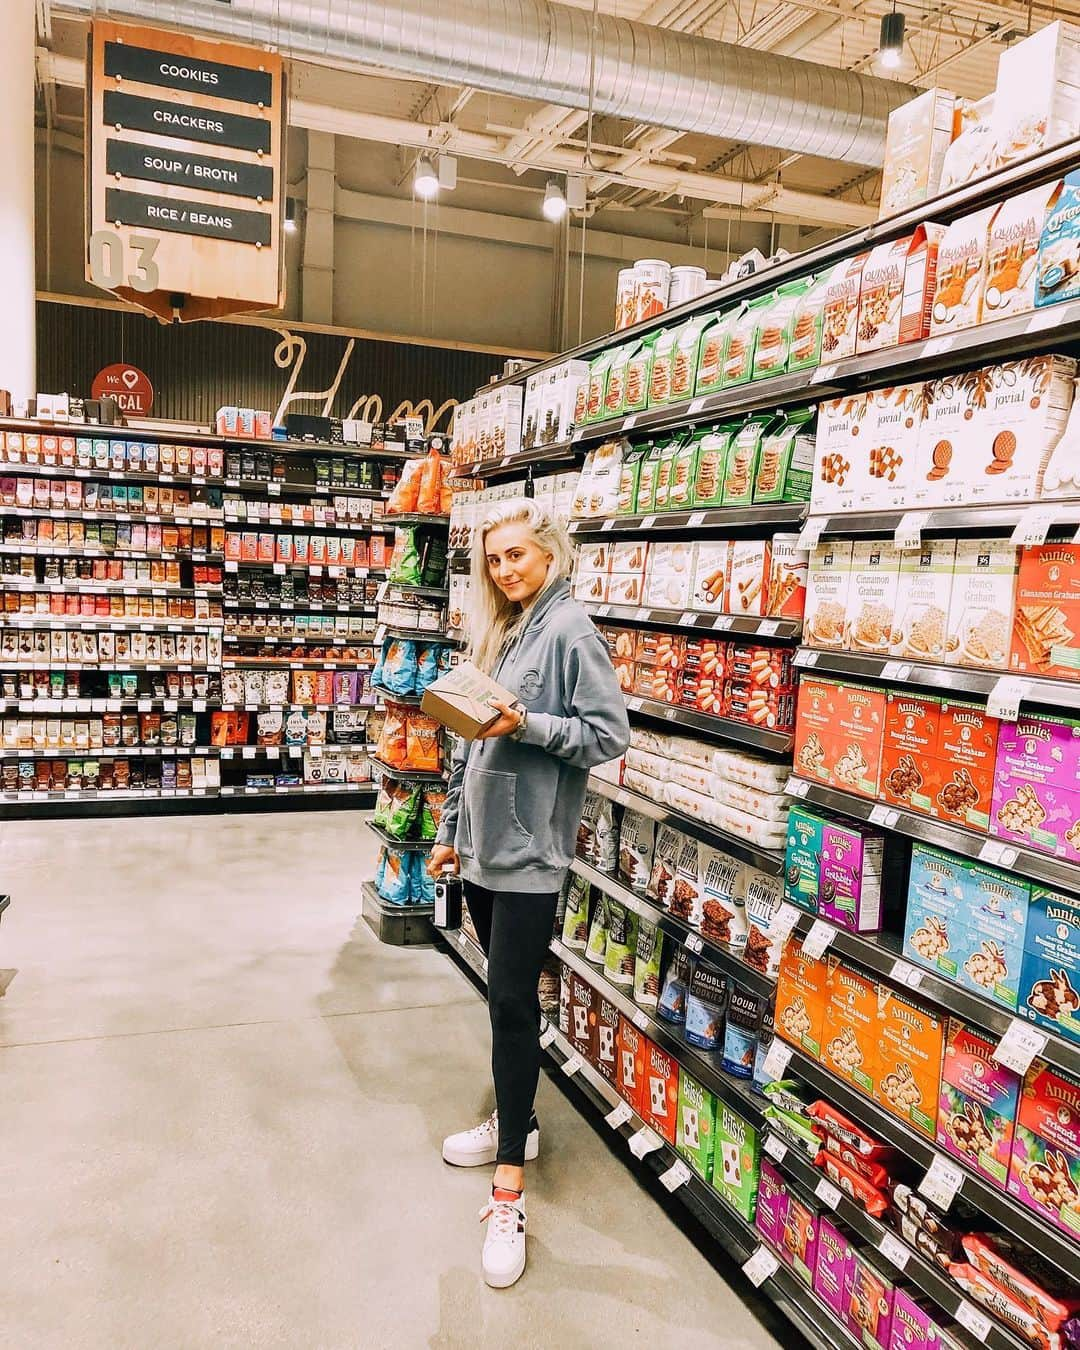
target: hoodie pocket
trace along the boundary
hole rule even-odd
[[[516,811],[517,776],[512,773],[470,768],[466,770],[462,799],[462,815],[468,844],[465,849],[484,866],[505,868],[523,864],[531,860],[534,849],[533,835],[519,821]]]

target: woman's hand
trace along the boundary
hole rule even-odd
[[[510,735],[518,729],[523,719],[521,713],[516,711],[514,707],[498,700],[492,699],[490,705],[500,711],[500,716],[490,727],[476,736],[477,740],[495,738]]]
[[[438,878],[448,865],[456,875],[460,871],[460,859],[456,850],[453,846],[436,844],[430,851],[427,866],[427,870],[432,877]]]

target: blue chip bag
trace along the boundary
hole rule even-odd
[[[381,895],[386,863],[386,847],[382,846],[379,852],[374,883],[376,891]]]
[[[437,658],[438,674],[441,676],[450,672],[452,660],[452,648],[443,644],[437,650]]]
[[[417,666],[415,686],[415,693],[421,694],[438,678],[439,672],[438,654],[439,648],[434,644],[417,644]]]
[[[412,640],[393,638],[386,638],[384,642],[381,659],[380,684],[392,694],[407,695],[416,692],[417,656],[416,645]]]
[[[381,880],[378,886],[379,893],[387,902],[400,905],[408,905],[412,899],[412,868],[410,860],[410,851],[396,849],[388,846],[384,848],[385,858]]]
[[[433,904],[435,899],[435,879],[427,871],[428,854],[424,851],[417,850],[412,852],[412,894],[414,903]]]

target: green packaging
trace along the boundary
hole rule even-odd
[[[649,408],[667,403],[670,399],[675,356],[675,348],[678,328],[663,329],[656,337],[653,355],[648,401]]]
[[[813,915],[818,912],[820,861],[822,853],[824,821],[795,801],[789,812],[788,819],[784,871],[784,899]]]
[[[602,966],[605,962],[608,928],[608,900],[603,892],[596,890],[593,894],[593,907],[586,949],[586,958],[594,964]]]
[[[809,500],[814,464],[814,439],[807,431],[815,413],[807,407],[788,414],[779,425],[769,430],[762,439],[753,489],[753,502],[758,503]]]
[[[700,442],[705,433],[699,432],[683,439],[677,446],[670,473],[668,489],[668,510],[677,510],[692,507],[695,503],[694,491],[697,455]]]
[[[655,344],[657,335],[653,334],[643,339],[628,362],[624,381],[623,412],[627,414],[644,410],[648,405],[648,401]]]
[[[657,926],[643,919],[639,919],[635,956],[633,997],[635,1002],[642,1008],[655,1013],[658,1005],[663,947],[663,936]]]
[[[604,406],[609,372],[614,352],[610,349],[600,353],[590,366],[588,381],[585,422],[589,423],[602,420],[606,415]]]
[[[723,1101],[717,1101],[712,1184],[724,1199],[749,1223],[754,1219],[760,1168],[760,1151],[758,1131],[754,1127]]]
[[[786,372],[796,307],[810,285],[810,278],[803,277],[780,286],[774,294],[773,302],[765,308],[759,325],[755,348],[752,377],[757,380]]]
[[[633,515],[637,509],[642,467],[647,453],[646,447],[637,447],[630,450],[624,458],[621,469],[617,508],[617,515]]]
[[[716,507],[722,504],[729,446],[736,429],[735,425],[727,424],[706,430],[698,441],[695,467],[694,498],[695,505],[699,507]]]
[[[735,432],[729,445],[723,491],[723,506],[748,505],[752,503],[753,489],[762,437],[773,418],[770,414],[748,417]]]
[[[614,351],[609,368],[603,404],[604,409],[603,418],[609,418],[625,413],[626,376],[630,360],[638,349],[639,344],[635,342],[622,345]]]
[[[635,506],[635,514],[646,514],[652,511],[655,503],[656,487],[662,449],[662,442],[652,442],[646,448],[639,471],[638,490]]]
[[[588,907],[590,884],[575,873],[571,873],[568,878],[562,935],[562,940],[567,947],[579,951],[585,951],[589,936]]]
[[[607,902],[608,920],[607,940],[604,957],[604,973],[609,982],[620,988],[632,990],[634,983],[635,960],[638,926],[638,915],[619,902],[609,897]]]
[[[661,444],[657,465],[657,469],[653,499],[653,509],[658,512],[669,510],[669,498],[675,460],[682,440],[680,436],[674,436]]]
[[[824,308],[830,272],[826,271],[813,278],[810,285],[797,301],[792,323],[788,362],[788,371],[815,367],[820,363],[824,329]]]
[[[676,1147],[678,1152],[706,1182],[712,1182],[716,1110],[715,1097],[683,1069],[680,1073],[678,1108],[676,1127]]]
[[[702,336],[699,346],[698,363],[694,392],[699,396],[717,392],[724,384],[724,366],[731,337],[742,310],[741,305],[718,317],[716,322]]]
[[[762,320],[775,298],[771,293],[749,303],[739,312],[731,331],[724,360],[722,387],[736,386],[750,381],[752,377],[754,358],[758,329]]]
[[[711,314],[694,315],[677,329],[669,397],[669,401],[688,400],[694,395],[696,376],[700,347],[703,336],[715,322],[716,315]]]

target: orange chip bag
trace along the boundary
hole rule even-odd
[[[444,459],[433,447],[422,462],[417,510],[423,514],[439,514],[441,509],[441,494],[444,470]]]
[[[425,714],[410,710],[407,717],[407,740],[406,763],[408,768],[416,771],[438,773],[441,768],[441,726],[435,719]]]
[[[421,482],[422,472],[426,463],[425,459],[416,459],[408,462],[404,465],[401,477],[391,494],[386,508],[387,514],[414,513],[421,509],[417,505]]]
[[[396,768],[404,768],[408,760],[408,750],[406,716],[404,708],[390,704],[387,708],[385,717],[377,745],[376,756],[384,763]]]

